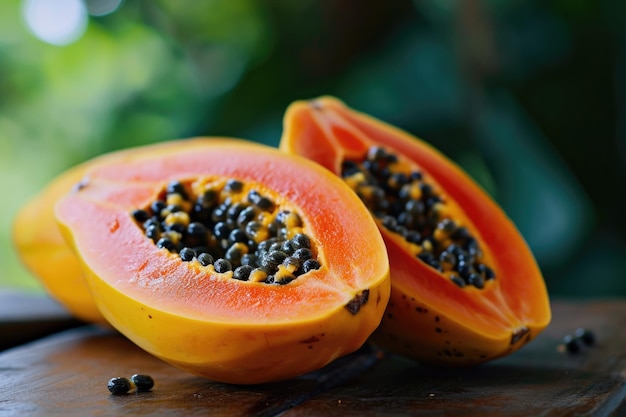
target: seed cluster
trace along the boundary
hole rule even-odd
[[[363,161],[344,160],[342,167],[342,176],[345,182],[352,187],[385,228],[400,235],[408,242],[417,258],[436,270],[445,274],[453,282],[460,287],[471,286],[482,289],[487,281],[496,278],[492,268],[482,262],[483,254],[478,241],[467,228],[451,218],[444,196],[425,180],[422,172],[406,163],[400,161],[397,155],[377,146],[371,146]]]
[[[278,207],[272,200],[237,179],[223,181],[199,180],[193,183],[170,182],[160,196],[146,208],[133,210],[132,215],[147,236],[158,246],[178,255],[184,262],[198,262],[201,266],[212,268],[219,273],[232,272],[233,279],[283,285],[310,271],[321,267],[310,237],[304,233],[301,217],[295,211]]]

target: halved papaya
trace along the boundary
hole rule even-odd
[[[71,168],[57,176],[40,192],[28,201],[18,212],[13,222],[12,240],[20,259],[30,272],[37,278],[49,295],[61,304],[74,316],[84,321],[105,324],[106,320],[99,312],[84,280],[79,260],[64,239],[58,227],[54,214],[54,206],[58,199],[72,190],[85,176],[88,171],[95,166],[104,165],[115,160],[119,161],[137,152],[143,152],[142,148],[131,148],[99,156]],[[179,148],[187,146],[187,141],[181,140],[152,145],[163,148]]]
[[[189,372],[218,381],[242,384],[260,383],[290,378],[322,367],[334,359],[359,348],[380,323],[390,292],[388,260],[382,238],[366,207],[340,179],[310,161],[262,145],[231,139],[194,139],[184,147],[163,148],[146,146],[141,152],[91,168],[79,186],[56,204],[55,213],[64,235],[83,264],[88,285],[101,313],[113,326],[146,351]]]
[[[388,349],[424,362],[457,365],[476,364],[509,354],[530,341],[550,323],[551,315],[547,291],[542,275],[526,243],[512,222],[486,192],[455,164],[431,146],[401,130],[354,110],[333,97],[323,97],[315,100],[294,102],[286,111],[280,148],[288,153],[304,156],[320,164],[342,178],[368,206],[384,237],[391,265],[392,293],[385,316],[373,339]]]

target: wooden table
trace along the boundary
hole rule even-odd
[[[77,324],[47,298],[33,301],[43,311],[53,312],[43,317],[32,313],[25,319],[14,313],[16,304],[23,313],[26,300],[0,294],[0,335],[4,345],[19,343],[29,337],[34,341],[0,352],[0,416],[86,416],[153,415],[180,416],[448,416],[626,416],[626,300],[558,301],[553,304],[554,319],[550,327],[528,346],[508,357],[472,369],[458,370],[429,368],[393,355],[381,355],[381,351],[368,346],[320,371],[286,382],[254,386],[234,386],[212,382],[182,372],[143,352],[123,337],[109,330]],[[147,373],[154,377],[156,384],[152,392],[113,396],[107,391],[107,381],[113,376],[129,376],[134,373]],[[588,328],[596,334],[597,344],[574,355],[558,350],[562,337],[578,327]],[[41,339],[42,332],[51,334]],[[18,333],[17,328],[28,329]],[[71,329],[59,332],[62,327]]]

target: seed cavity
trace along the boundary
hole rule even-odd
[[[342,178],[355,191],[384,228],[402,237],[408,244],[415,257],[427,265],[446,276],[449,280],[460,288],[484,289],[488,281],[495,279],[495,270],[484,262],[484,254],[477,239],[459,220],[452,217],[444,195],[437,191],[434,185],[427,182],[426,175],[415,166],[399,159],[398,155],[379,146],[371,146],[363,160],[345,160],[342,165]]]
[[[322,267],[317,255],[317,251],[311,237],[305,233],[302,218],[296,211],[284,204],[279,204],[250,184],[237,179],[215,180],[203,178],[194,181],[170,181],[157,198],[146,207],[132,210],[129,214],[143,231],[146,237],[152,240],[156,246],[178,256],[184,262],[195,263],[221,274],[229,274],[236,280],[285,285],[302,275]]]

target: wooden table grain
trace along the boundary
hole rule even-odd
[[[0,416],[113,416],[126,415],[149,416],[283,416],[292,417],[325,416],[564,416],[626,416],[626,300],[594,300],[590,301],[560,301],[553,303],[554,320],[549,328],[530,344],[512,355],[475,368],[458,370],[426,367],[395,355],[382,355],[378,349],[369,346],[317,372],[286,382],[251,386],[226,385],[199,378],[178,370],[147,354],[115,332],[92,326],[80,326],[0,353]],[[134,373],[149,373],[157,382],[152,392],[113,396],[107,391],[107,381],[114,376],[129,376]],[[560,351],[559,346],[564,335],[573,332],[578,327],[588,328],[596,334],[597,343],[575,355]]]
[[[79,326],[81,322],[73,317],[60,305],[47,296],[37,293],[27,293],[4,290],[0,290],[0,351],[73,327]]]

